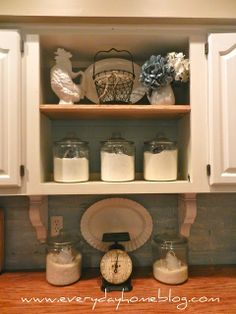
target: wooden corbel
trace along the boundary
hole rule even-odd
[[[194,193],[191,193],[187,194],[181,194],[180,193],[178,202],[179,216],[179,226],[180,234],[186,237],[189,237],[192,224],[194,223],[197,213],[196,194]]]
[[[29,209],[29,214],[30,220],[32,224],[36,231],[37,238],[41,243],[45,242],[47,237],[48,219],[48,197],[46,196],[29,196],[29,202],[30,200]]]

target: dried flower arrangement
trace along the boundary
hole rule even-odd
[[[173,67],[175,71],[175,75],[174,80],[177,81],[186,82],[189,80],[190,64],[189,59],[185,58],[185,55],[181,52],[182,53],[170,52],[172,53],[168,53],[166,57],[167,59],[168,64]]]
[[[178,53],[174,52],[170,52],[164,57],[160,55],[153,55],[143,64],[141,68],[141,72],[139,80],[146,89],[146,93],[149,100],[151,104],[166,105],[171,105],[175,104],[175,97],[170,83],[175,82],[186,83],[189,79],[189,67],[190,69],[189,61],[182,52]]]
[[[161,87],[165,86],[169,84],[174,80],[183,82],[187,82],[189,78],[189,70],[190,66],[189,63],[189,59],[186,59],[183,53],[170,52],[172,53],[168,53],[166,57],[159,55],[155,56],[153,55],[143,64],[141,68],[140,81],[147,89],[149,93],[153,90],[157,90]]]
[[[156,56],[152,55],[142,66],[141,68],[140,81],[147,89],[149,93],[153,90],[157,90],[161,87],[165,86],[169,84],[173,81],[175,73],[173,67],[169,65],[167,58],[160,56],[162,55],[158,55]]]

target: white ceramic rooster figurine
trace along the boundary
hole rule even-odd
[[[55,55],[56,64],[52,67],[51,72],[51,85],[52,89],[59,99],[59,104],[72,104],[79,101],[84,98],[85,90],[85,81],[84,72],[81,71],[77,72],[73,72],[71,63],[70,59],[73,55],[69,52],[68,52],[61,48],[58,48],[56,52],[55,51],[56,57]],[[80,84],[78,85],[74,83],[72,79],[77,78],[80,74],[81,77]]]

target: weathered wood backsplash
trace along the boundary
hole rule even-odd
[[[197,203],[198,211],[196,220],[192,228],[189,243],[189,256],[191,264],[236,264],[236,194],[200,194],[197,198]],[[45,258],[46,246],[41,244],[37,241],[35,232],[29,220],[28,211],[28,197],[0,197],[0,208],[3,208],[5,212],[5,268],[9,270],[22,269],[36,269],[45,267]],[[159,234],[172,229],[177,230],[178,226],[178,213],[177,209],[178,195],[129,195],[119,197],[126,197],[141,203],[150,213],[153,219],[154,229],[153,234],[159,233]],[[64,219],[64,227],[80,232],[79,227],[82,214],[90,205],[97,201],[112,196],[49,196],[49,216],[54,215],[63,215]],[[152,261],[151,239],[143,246],[131,254],[135,265],[144,266],[151,265]],[[85,266],[98,266],[101,253],[91,247],[82,239],[80,244],[83,255],[83,262]]]

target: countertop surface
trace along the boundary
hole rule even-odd
[[[169,314],[176,313],[193,313],[236,314],[236,265],[230,266],[195,266],[190,268],[188,281],[180,285],[172,286],[160,283],[153,278],[151,269],[143,269],[135,270],[132,279],[133,290],[130,292],[110,292],[106,294],[100,290],[101,280],[98,270],[90,269],[84,270],[82,277],[78,282],[69,286],[61,287],[56,287],[47,283],[45,279],[45,272],[41,271],[35,272],[6,272],[0,275],[0,314],[27,314],[32,313],[36,314],[47,313],[78,313],[82,314],[95,313],[128,313],[126,314],[161,313]]]

